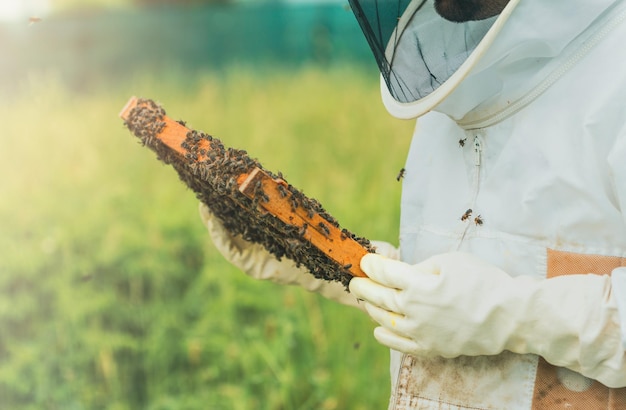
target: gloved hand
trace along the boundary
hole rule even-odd
[[[367,313],[382,326],[376,328],[374,334],[379,342],[391,348],[408,354],[451,358],[463,355],[495,355],[507,350],[522,354],[530,353],[540,355],[551,364],[571,369],[611,387],[626,387],[626,355],[622,346],[619,316],[611,287],[610,277],[605,275],[572,275],[546,279],[538,279],[527,276],[513,277],[493,266],[465,253],[450,253],[435,256],[419,264],[412,265],[375,255],[367,255],[362,258],[361,268],[370,278],[354,278],[350,283],[350,291],[365,303]]]
[[[302,287],[309,291],[316,292],[325,297],[344,304],[364,309],[354,296],[348,292],[340,282],[331,282],[316,278],[308,272],[305,267],[296,267],[296,263],[286,257],[279,261],[276,257],[268,252],[262,245],[249,242],[238,236],[234,237],[226,230],[217,218],[213,215],[205,204],[200,203],[200,213],[203,223],[207,228],[216,248],[228,261],[248,275],[256,279],[269,280],[278,284],[297,285]],[[380,250],[385,251],[388,256],[397,257],[397,250],[389,244],[382,242],[378,242],[374,245]]]

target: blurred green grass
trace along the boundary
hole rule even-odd
[[[346,227],[361,236],[397,243],[400,187],[395,178],[403,163],[413,124],[391,119],[380,103],[377,78],[351,66],[324,69],[307,67],[294,71],[267,70],[262,72],[234,68],[220,74],[206,73],[190,77],[174,73],[170,78],[143,78],[84,94],[73,94],[53,78],[32,78],[22,93],[0,101],[0,172],[0,354],[0,408],[19,409],[385,409],[389,393],[388,352],[370,336],[374,326],[364,314],[299,289],[254,281],[230,266],[214,249],[199,219],[195,197],[178,179],[174,171],[161,163],[124,128],[117,114],[131,95],[156,99],[174,119],[184,119],[190,127],[210,133],[231,146],[245,149],[269,170],[282,171],[288,181],[316,199]]]

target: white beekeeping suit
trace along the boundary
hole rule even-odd
[[[459,24],[443,20],[430,1],[380,2],[369,0],[351,2],[381,68],[383,101],[391,114],[400,118],[419,118],[407,160],[403,189],[401,227],[401,262],[366,255],[361,266],[371,279],[355,279],[350,286],[352,293],[365,300],[368,313],[381,324],[375,338],[392,349],[392,409],[611,409],[626,408],[626,287],[624,283],[626,260],[626,71],[626,0],[511,1],[499,16]],[[397,21],[392,31],[388,27],[394,17]],[[396,17],[384,7],[400,11]]]
[[[382,256],[368,255],[360,262],[369,279],[353,278],[348,295],[339,284],[314,279],[285,260],[277,261],[260,247],[230,236],[203,206],[201,212],[216,245],[226,258],[253,277],[297,285],[366,310],[381,326],[375,330],[376,339],[391,348],[391,409],[626,409],[626,199],[626,0],[511,0],[499,15],[461,23],[447,21],[436,12],[432,0],[349,0],[380,66],[382,99],[392,116],[418,119],[403,180],[400,252],[378,243]]]

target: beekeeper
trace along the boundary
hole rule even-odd
[[[348,295],[340,284],[321,281],[303,273],[287,260],[277,261],[261,247],[230,236],[203,206],[200,210],[215,243],[226,258],[253,277],[297,285],[363,309],[380,325],[373,333],[377,341],[391,348],[391,409],[626,409],[626,264],[626,0],[479,0],[349,1],[380,66],[382,98],[390,113],[399,118],[419,118],[405,167],[399,249],[377,242],[379,255],[366,255],[360,265],[370,278],[353,278]]]

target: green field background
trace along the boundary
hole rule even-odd
[[[157,161],[153,152],[140,145],[116,116],[131,94],[160,102],[171,116],[223,140],[226,145],[245,149],[271,171],[282,171],[288,181],[316,199],[346,227],[361,236],[397,243],[400,191],[396,176],[403,164],[414,124],[392,119],[381,106],[376,75],[350,65],[328,67],[304,66],[294,70],[229,69],[216,73],[175,74],[159,78],[147,76],[83,93],[70,92],[53,76],[30,76],[19,93],[0,99],[0,399],[1,409],[152,409],[385,409],[389,394],[388,351],[372,338],[373,322],[360,311],[331,302],[297,288],[256,281],[231,267],[215,250],[199,218],[197,201],[171,168]]]

